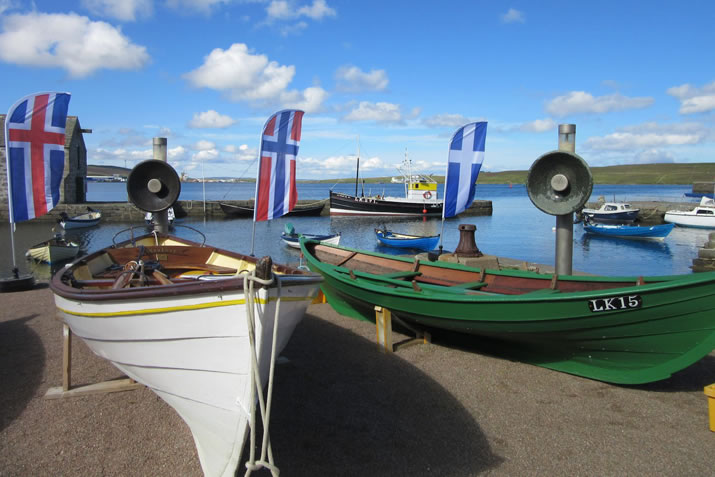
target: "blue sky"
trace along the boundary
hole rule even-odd
[[[715,27],[715,2],[510,2],[490,1],[186,0],[0,0],[0,111],[4,112],[19,98],[34,91],[71,91],[70,115],[79,116],[82,127],[94,130],[86,136],[89,163],[132,167],[139,160],[151,158],[151,137],[167,137],[171,164],[193,177],[210,176],[253,177],[261,127],[273,112],[289,107],[306,111],[297,169],[299,179],[353,177],[359,136],[362,176],[392,176],[406,151],[423,172],[444,174],[449,137],[463,124],[476,120],[489,121],[483,170],[526,170],[538,156],[556,148],[558,123],[577,124],[576,151],[592,166],[660,162],[715,162]]]

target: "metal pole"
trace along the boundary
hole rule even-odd
[[[161,137],[155,137],[153,140],[153,159],[167,162],[167,138]],[[156,213],[152,215],[156,218],[154,228],[158,233],[168,234],[169,230],[168,215],[168,209]],[[156,179],[151,179],[149,186],[150,191],[154,192],[152,189],[152,181],[156,181]],[[160,191],[161,185],[159,187],[156,192]],[[155,184],[153,188],[157,188]]]
[[[556,216],[556,233],[555,270],[558,275],[572,275],[573,251],[573,212]],[[575,134],[576,128],[575,124],[560,124],[558,128],[558,142],[559,150],[564,152],[575,153]],[[557,174],[552,180],[551,186],[554,190],[561,191],[565,190],[569,187],[568,180],[563,174]]]

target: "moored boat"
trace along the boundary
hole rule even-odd
[[[702,228],[715,228],[715,200],[707,197],[703,196],[699,205],[689,211],[671,210],[665,212],[664,221],[683,227]]]
[[[665,379],[709,354],[715,347],[715,272],[676,276],[632,277],[561,276],[523,271],[478,269],[445,262],[429,262],[303,241],[301,248],[309,268],[325,277],[322,288],[331,306],[339,313],[361,319],[374,320],[374,306],[387,307],[393,315],[413,326],[454,331],[479,337],[481,342],[496,343],[495,349],[509,357],[563,372],[612,383],[637,384]]]
[[[286,214],[288,216],[320,216],[325,206],[324,200],[316,203],[302,205],[297,204],[293,210]],[[242,205],[220,202],[219,205],[224,213],[228,216],[235,217],[241,217],[248,218],[253,217],[254,211],[253,206],[242,206]]]
[[[60,220],[58,221],[61,227],[66,230],[71,229],[90,227],[95,226],[100,222],[102,215],[101,211],[95,210],[88,207],[86,213],[71,217],[67,213],[63,212],[60,215]]]
[[[80,246],[78,242],[65,240],[61,235],[57,234],[49,240],[34,245],[27,250],[26,255],[27,257],[40,262],[52,264],[71,259],[77,256],[80,250]]]
[[[673,230],[674,224],[664,224],[648,226],[613,224],[589,223],[584,223],[583,228],[588,233],[604,236],[631,239],[658,240],[664,240],[667,235]]]
[[[374,229],[377,240],[382,244],[392,247],[425,250],[429,251],[434,249],[439,241],[440,235],[430,236],[421,236],[405,234],[389,231],[384,227]]]
[[[617,202],[606,202],[597,209],[584,208],[581,212],[583,216],[592,221],[606,223],[627,223],[634,222],[638,217],[640,209],[632,208],[630,204]]]
[[[334,245],[338,245],[340,241],[341,235],[340,233],[334,234],[305,234],[297,233],[291,224],[287,223],[284,228],[284,232],[281,236],[282,241],[287,245],[293,248],[300,249],[300,239],[303,238],[316,241],[322,243]]]
[[[131,378],[147,386],[174,408],[191,429],[204,474],[208,476],[234,476],[249,428],[249,415],[268,380],[275,357],[285,346],[308,305],[317,293],[321,277],[298,269],[271,263],[269,258],[259,259],[165,234],[153,233],[114,245],[77,260],[54,275],[50,283],[60,318],[97,354],[107,359]],[[252,384],[256,380],[262,384],[254,392]]]
[[[405,197],[381,196],[383,195],[358,196],[357,178],[355,195],[334,192],[330,191],[330,216],[341,216],[442,216],[443,200],[438,198],[436,181],[429,176],[413,172],[411,162],[406,156],[399,170],[402,174],[405,191]]]

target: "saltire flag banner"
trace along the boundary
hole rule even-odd
[[[10,108],[5,121],[5,147],[9,190],[8,197],[10,214],[10,223],[20,222],[44,215],[60,201],[60,188],[65,161],[65,128],[70,97],[70,93],[43,92],[29,95],[21,99]]]
[[[447,169],[445,177],[445,190],[444,195],[443,218],[453,217],[462,212],[471,205],[474,198],[476,182],[484,159],[487,122],[474,122],[464,126],[455,132],[450,143]]]
[[[297,203],[296,170],[296,159],[298,152],[301,133],[302,120],[304,112],[299,110],[285,110],[275,113],[266,123],[263,130],[260,151],[258,173],[256,187],[256,202],[254,208],[254,221],[264,221],[279,217],[291,211]]]

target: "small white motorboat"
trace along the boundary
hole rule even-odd
[[[100,222],[102,215],[101,211],[94,210],[88,207],[88,212],[70,218],[66,212],[61,212],[59,223],[64,230],[95,226]]]
[[[616,223],[625,223],[634,222],[638,217],[639,209],[631,207],[629,203],[607,202],[597,209],[590,209],[586,208],[581,211],[582,215],[593,222]]]
[[[715,228],[715,199],[711,199],[707,197],[703,196],[699,205],[693,209],[688,211],[672,210],[665,212],[664,221],[683,227],[702,228]]]

